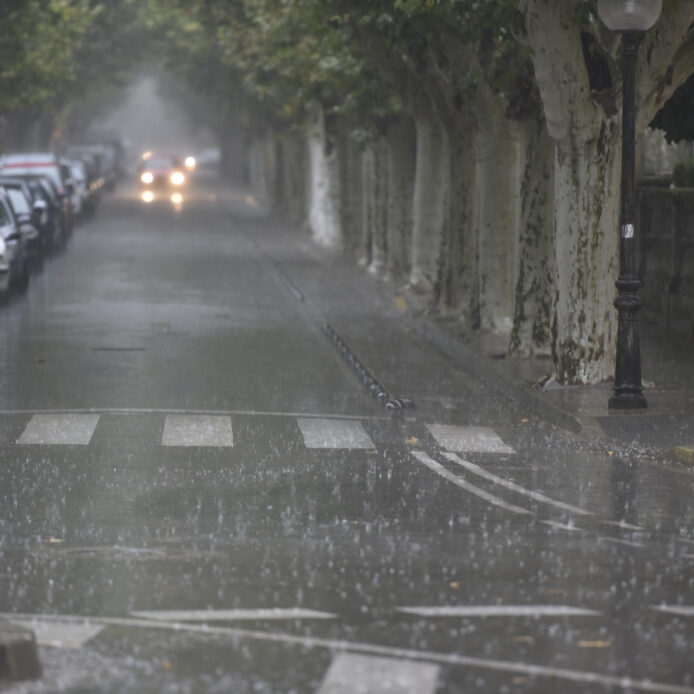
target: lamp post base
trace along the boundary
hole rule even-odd
[[[627,389],[615,391],[613,395],[609,400],[608,405],[609,409],[621,410],[644,409],[648,407],[646,399],[640,387],[633,389]]]

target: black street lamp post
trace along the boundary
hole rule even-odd
[[[607,27],[622,34],[623,81],[622,137],[621,199],[620,216],[620,264],[619,277],[616,283],[618,294],[614,304],[618,312],[617,346],[614,391],[609,401],[609,409],[640,409],[648,407],[641,379],[641,363],[638,315],[641,305],[639,296],[640,282],[636,273],[635,194],[635,69],[638,47],[642,34],[656,23],[662,9],[662,0],[598,0],[598,13]]]

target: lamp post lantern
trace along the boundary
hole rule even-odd
[[[641,302],[639,296],[640,282],[636,273],[635,198],[635,68],[637,51],[642,34],[653,26],[662,11],[662,0],[598,0],[598,14],[607,27],[622,34],[623,80],[621,194],[620,219],[620,269],[616,286],[618,294],[614,304],[618,312],[618,322],[616,364],[613,394],[609,401],[609,409],[640,409],[648,407],[641,379],[641,363],[638,318]]]

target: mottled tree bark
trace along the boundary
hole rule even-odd
[[[509,347],[510,354],[522,356],[531,356],[535,354],[551,354],[551,320],[554,298],[554,217],[552,209],[554,186],[554,144],[548,135],[543,121],[538,119],[521,123],[519,129],[521,140],[520,157],[518,253],[513,325]]]
[[[449,185],[448,143],[441,123],[434,110],[420,110],[415,116],[416,128],[416,165],[413,207],[413,221],[410,284],[418,291],[431,292],[434,286],[446,212],[445,206]]]
[[[340,177],[338,151],[336,140],[336,133],[330,132],[330,128],[321,112],[316,118],[315,123],[308,136],[309,178],[309,206],[308,223],[313,239],[318,245],[336,249],[342,248],[342,232],[340,222]]]
[[[412,232],[413,199],[416,161],[414,123],[408,118],[402,118],[391,125],[387,134],[387,275],[392,278],[405,278],[410,270],[410,258],[409,251],[411,246]]]

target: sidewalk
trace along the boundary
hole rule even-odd
[[[508,358],[505,352],[505,343],[493,335],[479,333],[464,335],[456,323],[429,316],[425,320],[433,325],[433,333],[440,332],[455,339],[478,360],[478,365],[493,382],[510,394],[524,399],[551,416],[558,424],[593,437],[609,439],[638,448],[664,459],[690,465],[694,462],[694,348],[669,341],[655,325],[641,324],[642,375],[648,406],[646,410],[624,411],[609,411],[608,401],[612,393],[612,384],[608,382],[593,386],[562,386],[551,380],[552,364],[548,356],[526,359]]]

